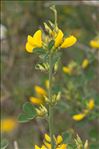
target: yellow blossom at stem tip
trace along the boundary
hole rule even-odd
[[[75,44],[77,40],[76,37],[75,37],[71,35],[70,37],[65,38],[61,46],[61,48],[66,48],[70,47]]]
[[[37,48],[42,47],[42,32],[43,31],[40,30],[36,31],[33,37],[30,35],[28,35],[26,46],[26,51],[30,53],[32,53],[34,48]]]
[[[59,28],[58,33],[55,39],[55,48],[57,48],[62,42],[63,37],[63,33]]]

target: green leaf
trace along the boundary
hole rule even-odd
[[[69,132],[65,132],[62,134],[63,140],[63,142],[66,143],[68,142],[69,144],[69,142],[72,138],[72,134]]]
[[[1,149],[6,149],[8,145],[8,141],[5,139],[1,140],[1,141],[0,145]]]
[[[22,123],[28,122],[29,121],[35,118],[37,114],[35,108],[31,103],[27,102],[23,105],[23,113],[20,114],[18,118],[18,121]]]
[[[26,102],[23,106],[23,111],[29,115],[33,116],[34,114],[35,116],[36,112],[35,108],[30,102]]]
[[[22,113],[22,114],[19,115],[18,120],[20,123],[24,123],[30,121],[32,119],[29,119],[28,115]]]
[[[55,41],[53,40],[52,39],[49,43],[48,48],[49,50],[53,48],[52,47],[54,46]]]

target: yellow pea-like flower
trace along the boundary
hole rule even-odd
[[[45,134],[45,139],[47,142],[51,142],[51,139],[49,135],[47,134]]]
[[[88,105],[89,110],[93,110],[95,106],[94,99],[90,99]]]
[[[33,48],[36,48],[33,46],[28,42],[26,44],[26,51],[30,53],[34,52],[33,51]]]
[[[66,66],[63,67],[63,72],[70,75],[72,71],[71,68],[70,68]]]
[[[42,149],[36,145],[35,144],[35,149]]]
[[[99,39],[97,40],[91,40],[90,42],[90,46],[93,48],[99,49]]]
[[[72,116],[73,120],[78,121],[79,121],[85,118],[86,115],[83,113],[79,113],[81,114],[77,114]]]
[[[40,30],[36,31],[36,32],[33,37],[34,41],[34,45],[37,47],[42,47],[42,32],[43,31]]]
[[[61,143],[62,143],[63,139],[62,136],[58,135],[56,139],[56,143],[57,145]]]
[[[42,145],[41,149],[47,149],[45,145]]]
[[[6,119],[2,119],[1,122],[0,131],[2,132],[6,132],[7,133],[12,132],[15,128],[16,130],[17,124],[17,122],[15,118],[4,118]]]
[[[51,149],[51,144],[46,142],[45,140],[44,142],[45,146],[49,149]]]
[[[38,48],[42,47],[42,32],[43,31],[40,30],[36,31],[33,37],[30,35],[28,35],[26,46],[26,51],[30,53],[32,53],[34,48]]]
[[[62,43],[63,37],[63,33],[59,28],[58,33],[55,39],[55,48],[56,48]]]
[[[45,90],[44,88],[43,90],[43,88],[39,86],[35,86],[34,88],[35,92],[39,95],[45,96],[47,94]]]
[[[67,144],[62,144],[60,149],[67,149]]]
[[[84,61],[82,63],[82,67],[83,69],[87,68],[89,64],[89,60],[88,59],[84,59]]]
[[[32,36],[30,35],[29,34],[27,39],[28,43],[32,45],[33,47],[34,45],[34,40]]]
[[[34,105],[40,105],[44,103],[44,100],[40,98],[32,97],[31,95],[30,100]]]
[[[63,144],[58,147],[55,149],[67,149],[67,144]]]
[[[70,47],[75,44],[77,40],[76,37],[72,36],[65,38],[62,44],[61,43],[61,48],[66,48]]]

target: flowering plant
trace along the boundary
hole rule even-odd
[[[88,141],[86,141],[84,145],[78,135],[76,139],[75,138],[75,143],[71,145],[67,142],[65,138],[66,134],[64,133],[56,137],[54,129],[54,122],[53,124],[54,117],[54,110],[57,105],[60,105],[60,100],[62,96],[61,89],[54,93],[53,86],[55,78],[54,75],[57,71],[58,69],[61,56],[62,49],[64,49],[68,48],[72,46],[77,42],[77,38],[76,37],[72,35],[68,37],[65,37],[63,32],[62,31],[58,26],[57,19],[57,12],[54,5],[53,7],[52,5],[51,9],[54,13],[55,17],[55,21],[53,24],[50,20],[48,23],[44,23],[44,30],[40,29],[35,32],[33,36],[29,35],[28,34],[26,45],[26,51],[31,54],[37,54],[39,57],[41,61],[36,65],[36,69],[38,69],[42,71],[43,72],[47,72],[48,74],[48,78],[46,88],[46,90],[40,87],[41,86],[36,86],[34,87],[35,93],[35,97],[33,96],[30,97],[30,102],[26,102],[23,106],[23,111],[24,112],[19,115],[19,121],[22,122],[27,122],[35,118],[44,118],[48,121],[49,135],[45,134],[43,145],[40,147],[37,145],[35,145],[35,149],[73,149],[75,148],[80,149],[85,148],[83,149],[88,149]],[[88,66],[90,62],[86,57],[80,66],[75,62],[71,62],[68,66],[64,66],[63,68],[63,72],[71,77],[73,75],[77,77],[81,75]],[[85,108],[81,113],[77,114],[76,114],[72,116],[73,120],[79,121],[85,118],[90,112],[90,111],[94,109],[94,99],[90,98]],[[75,99],[80,97],[79,96],[79,92],[77,91],[78,87],[74,88],[73,82],[69,81],[68,77],[67,80],[67,85],[66,87],[67,89],[63,91],[65,94],[67,99],[71,100],[72,96],[71,90],[72,91],[74,92],[73,96]]]

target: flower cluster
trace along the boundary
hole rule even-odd
[[[76,62],[72,61],[67,66],[63,66],[63,72],[68,75],[78,74],[79,72],[76,71],[80,71],[80,69],[86,69],[89,65],[90,64],[90,61],[86,58],[82,62],[78,69],[78,64]],[[79,68],[81,68],[79,69]]]
[[[33,53],[33,49],[37,48],[41,48],[41,47],[46,50],[50,41],[52,40],[54,41],[54,45],[53,47],[54,49],[59,48],[59,49],[62,48],[66,48],[70,47],[75,44],[77,40],[76,37],[75,38],[72,34],[70,37],[64,38],[64,34],[63,34],[62,30],[57,27],[57,28],[52,30],[46,23],[45,25],[45,29],[48,33],[48,35],[44,35],[46,34],[41,30],[36,31],[33,36],[29,35],[28,34],[26,46],[26,51],[30,53]]]
[[[54,141],[55,149],[67,149],[67,144],[65,144],[63,143],[63,139],[61,135],[58,135],[56,138],[54,135]],[[43,140],[43,145],[40,147],[36,145],[35,144],[35,149],[51,149],[51,139],[49,135],[47,134],[45,134],[44,141]]]
[[[72,116],[73,120],[78,121],[82,120],[83,119],[88,115],[90,111],[94,109],[95,103],[94,104],[94,99],[90,99],[87,105],[87,108],[85,109],[84,110],[82,113],[76,114]]]

